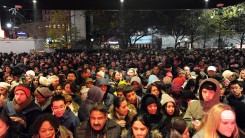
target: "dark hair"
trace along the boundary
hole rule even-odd
[[[51,100],[51,106],[53,106],[53,102],[56,101],[64,101],[65,104],[66,102],[65,98],[61,95],[54,95]]]
[[[0,120],[1,120],[8,126],[10,126],[10,120],[9,116],[0,115]]]
[[[243,87],[243,81],[235,80],[231,81],[229,84],[229,89],[231,86],[232,85],[238,84],[242,89]]]
[[[119,85],[121,86],[117,86],[116,89],[117,93],[119,91],[123,91],[125,86],[123,85]]]
[[[115,97],[115,99],[113,101],[114,109],[117,108],[119,108],[121,103],[126,100],[124,97]]]
[[[134,91],[134,87],[131,85],[126,85],[123,90],[123,93],[125,97],[126,95],[126,94],[131,92]]]
[[[59,124],[58,119],[53,115],[49,113],[44,113],[37,117],[33,124],[35,125],[32,125],[31,129],[34,135],[38,135],[39,133],[40,128],[43,123],[43,122],[48,121],[55,130],[55,134],[56,133],[58,132]]]
[[[175,129],[176,130],[181,134],[183,134],[186,128],[187,128],[187,124],[185,120],[183,118],[179,117],[173,117],[171,120],[170,125],[171,123],[170,127],[170,131],[171,130]]]
[[[150,122],[149,122],[146,114],[136,114],[133,118],[131,122],[131,124],[132,126],[135,121],[139,121],[150,130]]]
[[[76,75],[75,71],[72,71],[72,70],[68,72],[67,75],[68,77],[68,74],[74,74],[74,75],[77,79],[77,73]]]
[[[105,116],[108,112],[106,106],[102,103],[95,103],[93,107],[91,108],[90,113],[90,115],[93,111],[97,111],[95,110],[102,112]]]
[[[67,81],[64,83],[63,90],[67,84],[70,84],[70,89],[73,93],[77,93],[78,91],[77,84],[75,82],[71,81]]]

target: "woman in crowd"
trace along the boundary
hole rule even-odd
[[[180,115],[180,112],[178,108],[175,103],[174,99],[167,94],[163,94],[162,97],[161,104],[163,105],[162,108],[163,116],[161,120],[158,125],[159,125],[158,127],[161,132],[161,133],[164,138],[168,135],[169,135],[170,129],[170,127],[171,123],[170,123],[173,117],[176,117]]]
[[[190,138],[187,124],[185,120],[180,117],[173,117],[170,123],[169,130],[171,131],[167,133],[169,133],[169,136],[166,137],[173,138]]]
[[[35,125],[32,126],[32,130],[33,134],[32,138],[73,138],[73,134],[68,129],[61,125],[59,123],[56,117],[51,114],[46,113],[41,115],[36,119],[34,123]]]
[[[6,115],[5,117],[1,115],[0,118],[0,138],[10,138],[15,137],[13,133],[12,134],[10,127],[9,129],[10,125],[10,120]]]
[[[158,83],[154,82],[156,83],[152,83],[149,85],[147,87],[146,93],[150,93],[154,95],[158,98],[159,101],[161,101],[162,95],[161,89]]]
[[[233,110],[230,106],[225,104],[220,103],[215,105],[214,105],[205,116],[202,120],[200,130],[192,137],[195,138],[238,138],[239,136],[239,131],[236,122],[235,112]]]

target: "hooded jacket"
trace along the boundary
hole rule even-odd
[[[96,86],[92,86],[88,91],[87,95],[87,99],[86,99],[84,104],[82,104],[82,107],[81,105],[78,112],[78,116],[80,120],[80,121],[84,121],[88,119],[89,114],[90,110],[96,102],[97,103],[102,103],[104,95],[104,93],[100,88]]]
[[[145,96],[144,95],[143,91],[142,90],[142,83],[140,77],[136,76],[135,76],[131,78],[130,82],[131,86],[134,81],[138,83],[139,85],[138,89],[137,90],[135,89],[136,94],[141,97]]]
[[[148,121],[152,124],[150,124],[151,128],[152,129],[153,129],[157,128],[158,124],[162,118],[162,115],[160,111],[161,109],[161,105],[158,99],[155,95],[151,94],[146,94],[141,100],[140,112],[140,114],[147,114]],[[154,99],[155,102],[156,100],[157,108],[157,113],[154,115],[148,113],[146,103],[146,101],[149,97],[150,99],[150,97]]]
[[[89,120],[87,121],[81,122],[79,126],[77,128],[75,133],[75,137],[78,138],[120,138],[121,130],[120,126],[115,122],[108,118],[104,127],[101,131],[95,131],[91,126]]]
[[[199,99],[201,100],[193,100],[190,104],[186,111],[186,112],[183,118],[187,121],[188,126],[191,131],[190,133],[193,133],[195,131],[191,123],[192,119],[197,120],[201,120],[202,118],[209,109],[220,102],[220,86],[219,82],[215,79],[211,78],[207,78],[209,79],[206,79],[201,83],[198,92],[199,90]],[[208,81],[215,84],[216,86],[216,90],[213,97],[210,101],[204,101],[202,95],[202,93],[200,89],[206,81]]]
[[[114,97],[114,95],[109,92],[111,87],[110,86],[108,81],[104,78],[99,78],[96,82],[96,86],[100,87],[102,85],[107,85],[107,90],[104,95],[103,100],[104,104],[107,108],[108,110],[113,103]]]

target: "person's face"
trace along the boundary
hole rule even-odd
[[[6,79],[6,82],[9,83],[13,80],[12,77],[8,76]]]
[[[70,84],[66,84],[64,89],[66,93],[70,94],[71,93]]]
[[[9,127],[10,126],[6,126],[8,125],[3,121],[0,119],[0,137],[4,136],[4,135],[8,129]]]
[[[39,138],[55,138],[55,128],[51,125],[49,121],[44,121],[41,126],[39,130]]]
[[[38,79],[34,79],[33,81],[33,85],[38,86]]]
[[[208,76],[213,76],[216,72],[212,70],[208,70],[210,71],[207,71]]]
[[[145,138],[148,133],[149,129],[149,128],[146,127],[146,126],[142,124],[143,123],[139,121],[135,121],[132,126],[133,134],[134,138]]]
[[[86,87],[89,88],[93,86],[93,82],[90,81],[86,83]]]
[[[139,89],[139,83],[135,81],[132,82],[132,85],[136,91],[137,90]]]
[[[115,75],[114,79],[117,81],[121,80],[120,79],[120,73],[118,71]]]
[[[245,80],[245,70],[242,70],[240,73],[240,75],[241,79]]]
[[[52,84],[53,87],[57,87],[59,84],[59,79],[55,80],[54,80]]]
[[[124,97],[124,95],[122,91],[117,91],[117,97]]]
[[[153,70],[153,74],[158,74],[159,72],[159,68],[158,67],[154,67]]]
[[[75,74],[71,73],[70,72],[67,76],[67,80],[70,81],[75,81],[76,79],[76,78]]]
[[[60,100],[58,101],[54,101],[52,104],[52,110],[55,116],[58,117],[62,117],[64,114],[66,110],[66,106],[64,102],[65,101]]]
[[[16,95],[14,97],[18,105],[19,104],[20,104],[27,100],[27,97],[24,91],[20,90],[17,90],[14,95]]]
[[[11,68],[10,67],[6,67],[5,70],[6,72],[10,73],[11,72]]]
[[[62,89],[63,90],[61,86],[57,86],[56,90],[54,91],[57,93],[62,93]]]
[[[151,94],[156,95],[154,96],[159,97],[160,93],[157,87],[156,86],[152,86],[151,90]]]
[[[224,89],[223,85],[220,84],[220,94],[222,97],[225,91],[225,87]]]
[[[83,75],[83,78],[87,78],[91,76],[90,75],[91,72],[88,68],[86,73],[83,73],[82,77]]]
[[[213,99],[215,91],[213,90],[209,90],[204,88],[202,91],[202,96],[204,101],[209,101]]]
[[[129,103],[133,104],[136,103],[136,99],[137,101],[136,97],[137,99],[136,94],[133,90],[132,92],[127,93],[126,95],[126,99],[127,99]]]
[[[223,135],[227,137],[230,137],[232,134],[235,128],[236,123],[235,118],[235,116],[233,112],[229,110],[226,110],[221,113],[221,118],[220,123],[217,130]]]
[[[165,108],[165,109],[167,113],[167,114],[172,115],[174,114],[175,110],[175,106],[173,102],[168,102]]]
[[[35,92],[35,99],[38,103],[42,103],[46,101],[46,99],[37,92],[36,94]]]
[[[186,127],[186,128],[182,135],[182,138],[190,138],[190,134],[189,133],[188,127]]]
[[[5,88],[0,87],[0,95],[3,95],[4,97],[7,96],[7,93]]]
[[[106,115],[101,112],[97,110],[93,110],[95,111],[92,111],[89,117],[90,117],[90,124],[93,129],[97,131],[99,131],[103,129],[105,124],[107,120],[107,113]]]
[[[106,85],[101,85],[99,86],[101,90],[105,93],[106,93],[108,86]]]
[[[243,88],[241,87],[237,84],[232,84],[230,87],[230,91],[234,96],[238,98],[242,96],[242,94]]]
[[[128,110],[127,101],[125,100],[121,102],[119,107],[117,108],[116,106],[116,112],[117,112],[121,115],[126,116],[128,114]]]
[[[157,104],[155,103],[153,103],[149,105],[148,104],[147,109],[148,113],[154,115],[157,113]]]

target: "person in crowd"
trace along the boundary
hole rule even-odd
[[[131,122],[131,127],[128,132],[122,135],[122,138],[149,138],[151,137],[151,133],[150,122],[148,122],[148,120],[146,116],[141,114],[136,114],[138,115],[135,115]]]
[[[199,99],[201,100],[195,100],[191,102],[187,109],[183,118],[187,121],[189,129],[190,134],[191,136],[199,129],[201,124],[200,121],[203,117],[205,113],[207,113],[210,108],[219,103],[220,103],[220,86],[219,82],[215,79],[211,78],[207,78],[209,79],[205,79],[200,85],[199,90]]]
[[[173,138],[190,138],[190,136],[187,124],[185,120],[180,117],[173,117],[171,120],[169,127],[169,131],[168,134],[170,134],[166,137]]]
[[[71,95],[67,94],[63,94],[61,95],[65,98],[66,102],[66,106],[69,107],[76,117],[77,115],[78,117],[78,111],[80,107],[76,102],[73,101],[75,100],[73,100]]]
[[[213,78],[211,77],[217,73],[217,68],[214,66],[209,66],[207,69],[207,74],[209,78]]]
[[[155,95],[158,99],[160,102],[162,97],[162,92],[160,86],[159,87],[158,83],[151,83],[151,84],[147,86],[146,94],[147,93],[149,93]]]
[[[48,77],[48,81],[50,84],[49,88],[51,91],[55,91],[57,88],[58,85],[59,87],[59,81],[60,83],[59,78],[59,77],[55,75],[50,76]]]
[[[230,106],[225,104],[220,103],[215,105],[214,105],[205,116],[202,121],[202,126],[198,132],[192,137],[195,138],[216,138],[214,137],[221,138],[239,138],[239,131],[236,122],[235,112],[233,110]]]
[[[136,76],[135,76],[131,78],[130,83],[134,88],[134,90],[138,96],[143,97],[144,95],[142,88],[142,85],[140,77]]]
[[[66,102],[65,98],[61,95],[55,95],[57,96],[53,96],[51,102],[51,108],[53,112],[53,113],[56,117],[61,125],[65,126],[65,127],[73,133],[75,132],[76,128],[79,124],[80,122],[78,118],[79,117],[76,117],[69,107],[66,106]]]
[[[172,92],[169,93],[170,96],[174,98],[172,99],[174,99],[176,104],[182,112],[185,112],[187,108],[188,107],[184,106],[183,90],[180,84],[175,82],[174,82],[171,84]]]
[[[10,101],[9,96],[9,92],[11,85],[8,83],[4,82],[0,82],[0,114],[2,110],[4,105],[9,101]]]
[[[242,102],[245,103],[245,97],[243,93],[243,82],[238,80],[234,80],[230,82],[229,87],[230,91],[230,95],[225,99],[224,98],[224,103],[229,104],[229,101],[232,100],[237,100]]]
[[[154,66],[152,70],[152,75],[158,76],[156,77],[160,80],[163,80],[164,76],[161,74],[160,69],[158,66]]]
[[[77,80],[76,73],[73,71],[69,71],[67,75],[66,81],[67,80],[68,81],[77,83],[76,80]]]
[[[124,90],[125,85],[119,85],[121,86],[117,86],[115,91],[114,94],[115,95],[117,96],[115,97],[125,97],[123,93],[123,88]]]
[[[30,88],[32,93],[33,91],[34,93],[35,89],[39,86],[39,77],[35,76],[32,81],[31,84]]]
[[[78,112],[78,116],[81,122],[87,120],[89,118],[89,114],[91,109],[94,105],[96,103],[103,103],[104,92],[98,87],[96,86],[92,86],[88,91],[86,100],[85,101],[80,107]]]
[[[38,105],[42,111],[42,113],[52,113],[51,106],[52,91],[47,87],[37,87],[34,92],[35,102]]]
[[[88,91],[90,88],[82,88],[80,91],[81,95],[80,95],[83,103],[86,101],[87,97]]]
[[[34,101],[31,95],[31,91],[30,91],[29,87],[23,84],[24,85],[19,85],[14,88],[14,96],[13,101],[10,101],[6,103],[2,111],[2,115],[10,117],[10,118],[16,125],[19,124],[20,128],[21,128],[19,133],[26,133],[27,137],[29,136],[29,129],[30,127],[33,123],[36,118],[41,114],[41,110],[38,106]]]
[[[138,111],[140,105],[141,97],[140,98],[137,94],[136,96],[136,92],[134,91],[134,87],[131,85],[126,85],[124,88],[123,93],[126,98],[127,101],[131,104],[135,106]]]
[[[114,96],[111,91],[111,88],[108,81],[104,78],[101,78],[97,79],[97,80],[95,85],[99,87],[102,91],[103,93],[104,91],[104,96],[103,101],[108,110],[109,110],[110,106],[113,104]]]
[[[82,105],[82,100],[80,96],[78,91],[78,87],[76,83],[73,81],[67,81],[67,83],[66,81],[64,85],[64,89],[63,93],[66,94],[67,94],[71,95],[73,100],[80,106]]]
[[[91,88],[94,84],[94,80],[91,78],[87,78],[85,82],[87,84],[85,85],[87,88]]]
[[[108,119],[108,115],[107,108],[102,104],[98,104],[96,103],[91,109],[89,115],[89,120],[81,122],[81,123],[77,128],[75,133],[75,137],[78,138],[84,138],[89,137],[87,138],[97,137],[116,138],[120,138],[121,133],[121,129],[119,125],[114,121],[109,118]]]
[[[128,104],[125,98],[123,97],[116,97],[113,102],[113,104],[110,108],[110,113],[108,115],[109,118],[113,120],[118,124],[119,124],[122,130],[122,131],[127,130],[128,130],[130,126],[130,122],[129,113]]]
[[[36,125],[33,125],[31,129],[33,134],[32,138],[73,138],[73,136],[72,132],[65,127],[59,124],[59,122],[57,118],[53,115],[48,113],[44,113],[37,118],[34,123]]]
[[[151,129],[157,129],[158,124],[162,118],[161,107],[160,101],[158,99],[155,95],[151,94],[147,94],[142,98],[141,103],[141,104],[139,112],[141,114],[146,114],[146,116],[149,121],[148,121],[150,124]]]
[[[81,70],[78,70],[77,72],[78,76],[77,74],[78,78],[77,81],[78,85],[83,86],[87,85],[86,84],[86,79],[90,77],[91,70],[89,68],[85,68]]]
[[[63,86],[59,84],[56,88],[57,89],[53,91],[53,95],[60,95],[64,93],[64,91],[63,93],[64,89]]]
[[[11,122],[10,118],[7,116],[0,115],[0,138],[18,138],[16,137],[21,138],[25,138],[25,135],[23,135],[16,133],[15,125],[14,127],[13,124]]]
[[[170,123],[173,117],[176,117],[180,115],[180,111],[176,105],[174,99],[167,94],[163,94],[162,97],[162,98],[161,102],[163,115],[161,119],[158,124],[158,128],[161,133],[163,137],[167,137],[165,136],[169,135],[170,129],[169,130],[170,126]]]

